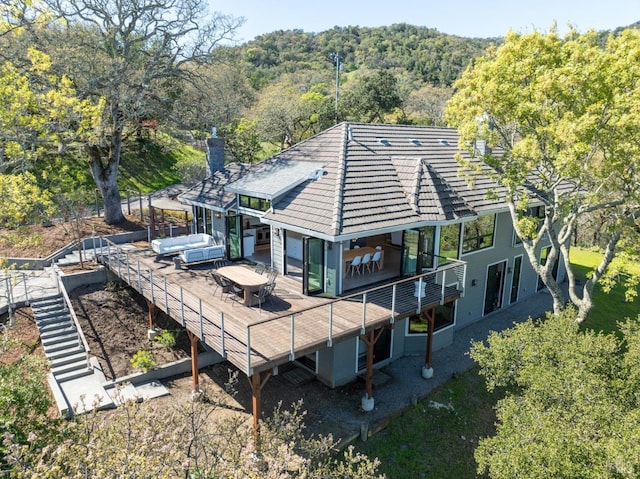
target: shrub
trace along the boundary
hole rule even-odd
[[[146,372],[154,367],[155,367],[156,363],[152,352],[148,350],[140,350],[134,354],[130,361],[132,367],[142,370],[144,372]]]
[[[165,329],[159,334],[155,336],[154,340],[160,344],[168,348],[173,348],[176,344],[176,333],[172,331]]]

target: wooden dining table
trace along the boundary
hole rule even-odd
[[[251,307],[253,299],[253,293],[259,290],[261,286],[268,284],[268,276],[259,274],[245,266],[239,265],[231,265],[217,269],[217,273],[244,289],[244,304]]]
[[[355,249],[343,250],[343,265],[345,275],[348,270],[349,266],[353,259],[357,256],[363,256],[368,253],[369,253],[372,258],[376,251],[379,251],[375,247],[365,246]],[[380,266],[381,270],[383,266],[384,250],[381,250]]]

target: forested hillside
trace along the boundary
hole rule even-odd
[[[260,36],[238,48],[242,59],[247,62],[254,87],[259,87],[267,81],[276,80],[284,74],[308,70],[324,71],[331,67],[336,53],[340,56],[345,72],[352,72],[359,69],[401,69],[419,80],[437,86],[450,86],[468,64],[471,59],[483,53],[486,48],[501,39],[476,39],[464,38],[441,33],[434,29],[404,24],[395,24],[390,26],[372,28],[352,26],[338,27],[316,34],[304,32],[300,30],[278,31]]]

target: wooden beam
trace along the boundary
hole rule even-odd
[[[150,330],[154,329],[153,318],[154,318],[156,305],[152,302],[149,299],[145,298],[148,307],[148,311],[149,329]]]
[[[366,344],[367,348],[365,382],[365,388],[367,399],[371,399],[372,395],[373,358],[374,345],[380,337],[384,330],[384,328],[380,328],[378,329],[369,331],[368,336],[360,335],[360,339]]]
[[[191,349],[192,378],[192,382],[193,392],[196,393],[200,392],[199,381],[198,353],[198,345],[199,337],[195,334],[189,330],[187,330],[188,336],[190,341]]]
[[[260,452],[260,439],[259,435],[260,431],[259,423],[261,415],[261,390],[272,376],[273,370],[271,369],[264,372],[264,377],[262,377],[262,373],[255,373],[248,377],[251,385],[252,393],[253,422],[254,446],[257,454]]]
[[[151,239],[154,239],[155,237],[156,220],[155,215],[155,209],[151,204],[151,200],[149,197],[149,215],[150,219],[151,235]]]
[[[434,335],[435,317],[435,308],[431,309],[423,312],[427,320],[428,324],[428,329],[426,349],[426,355],[425,362],[427,367],[430,368],[432,367],[433,336]]]

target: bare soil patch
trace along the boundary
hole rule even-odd
[[[70,222],[56,222],[49,226],[39,225],[31,225],[12,230],[0,228],[0,257],[44,258],[72,242],[76,239],[76,225]],[[109,225],[105,223],[103,218],[98,217],[86,218],[80,222],[81,237],[85,237],[106,235],[147,229],[147,223],[140,221],[140,216],[126,216],[126,221],[117,225]]]
[[[89,345],[91,355],[96,356],[107,379],[112,380],[138,372],[131,364],[131,359],[136,352],[143,350],[151,351],[157,366],[189,357],[190,345],[185,329],[161,311],[157,311],[153,318],[153,328],[170,331],[175,335],[176,343],[174,347],[168,347],[148,339],[147,332],[150,328],[148,308],[143,298],[129,289],[114,282],[107,285],[91,285],[76,289],[70,294],[78,320]]]
[[[151,350],[158,365],[190,357],[190,345],[186,331],[174,320],[160,311],[154,316],[154,327],[176,331],[178,340],[175,348],[168,348],[146,338],[149,327],[148,310],[145,300],[130,288],[110,284],[105,287],[98,284],[76,289],[71,294],[77,316],[90,347],[90,354],[98,358],[107,379],[119,378],[137,371],[130,364],[131,357],[138,351],[144,349]],[[353,424],[346,424],[340,412],[356,409],[362,393],[362,384],[355,383],[338,390],[332,390],[313,378],[298,383],[289,379],[288,373],[294,366],[285,366],[280,368],[277,375],[270,378],[261,392],[263,413],[269,415],[280,403],[285,408],[302,399],[308,431],[315,434],[332,434],[337,438],[350,436],[355,429]],[[245,375],[227,362],[200,369],[199,379],[201,388],[216,394],[228,393],[226,403],[230,411],[247,415],[248,421],[252,413],[252,395],[250,384]],[[153,400],[167,407],[190,400],[193,387],[191,374],[161,380],[171,395]],[[229,383],[233,384],[232,393],[227,392]]]

